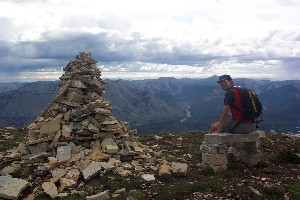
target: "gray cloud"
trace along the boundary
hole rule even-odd
[[[145,62],[167,64],[180,64],[193,65],[202,61],[208,60],[212,59],[205,56],[185,52],[180,46],[175,47],[170,51],[165,51],[162,45],[164,39],[158,39],[152,40],[146,39],[142,39],[142,35],[138,33],[134,33],[131,39],[125,39],[117,36],[113,37],[110,32],[104,32],[95,34],[80,32],[64,32],[60,34],[55,33],[55,38],[50,31],[41,35],[47,40],[38,41],[14,42],[1,41],[0,56],[4,57],[9,55],[0,65],[1,72],[10,71],[25,71],[43,67],[52,67],[58,64],[62,64],[68,60],[71,60],[78,52],[85,51],[93,52],[93,56],[102,63],[119,62],[132,62],[136,61]]]
[[[127,67],[131,71],[140,69],[141,65],[133,64],[135,62],[174,65],[203,66],[209,70],[214,66],[234,59],[238,63],[252,63],[255,61],[282,60],[282,66],[287,66],[286,69],[298,70],[294,67],[298,64],[298,58],[280,57],[273,55],[264,55],[258,52],[228,56],[220,54],[204,54],[198,51],[198,49],[186,43],[176,43],[176,41],[168,40],[161,38],[145,38],[142,33],[134,32],[128,37],[124,37],[112,31],[105,31],[95,34],[79,31],[75,31],[76,29],[71,30],[56,32],[44,32],[41,36],[42,40],[34,41],[27,41],[9,42],[5,40],[0,41],[0,55],[2,58],[0,65],[0,72],[5,73],[14,73],[19,72],[34,71],[42,69],[54,69],[59,70],[62,66],[66,65],[68,61],[73,60],[75,55],[82,51],[87,51],[92,52],[94,58],[100,62],[100,65],[110,65],[111,71],[116,71]],[[222,45],[223,41],[218,41],[218,45]],[[116,68],[112,69],[113,65]],[[272,36],[274,33],[270,33]],[[207,40],[205,43],[209,43]],[[251,43],[246,45],[252,45]]]
[[[299,79],[300,71],[300,59],[299,57],[297,58],[288,58],[282,59],[282,62],[280,66],[281,70],[283,76],[288,77],[290,77],[287,79]]]
[[[32,0],[28,1],[28,0],[27,1],[21,0],[2,0],[2,2],[9,2],[17,4],[29,4],[42,3],[44,4],[52,0]]]
[[[99,61],[99,66],[106,72],[154,72],[169,73],[188,74],[203,73],[207,76],[221,73],[230,72],[243,76],[249,76],[253,74],[277,78],[281,72],[287,78],[293,72],[298,72],[300,52],[299,42],[300,34],[298,23],[294,21],[295,11],[300,4],[293,0],[262,1],[247,2],[247,9],[241,2],[221,1],[214,1],[207,3],[198,3],[201,1],[193,1],[194,6],[179,3],[183,8],[182,12],[175,12],[179,6],[174,2],[173,9],[169,9],[171,5],[163,5],[156,13],[156,7],[149,3],[152,10],[142,9],[134,4],[129,6],[121,1],[116,5],[108,3],[96,9],[93,1],[61,1],[63,2],[36,0],[31,1],[13,0],[3,0],[0,5],[9,5],[13,10],[9,12],[2,8],[0,19],[1,28],[0,37],[0,74],[18,74],[43,71],[58,71],[71,60],[81,51],[89,51],[95,59]],[[268,6],[273,9],[261,9],[261,5]],[[156,4],[165,4],[155,0]],[[212,15],[212,10],[217,15]]]

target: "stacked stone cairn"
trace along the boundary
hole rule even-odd
[[[26,142],[21,143],[17,149],[7,156],[15,160],[12,164],[1,171],[0,182],[0,197],[11,199],[17,199],[22,191],[29,185],[29,181],[42,183],[34,189],[33,197],[40,192],[44,192],[51,196],[52,198],[69,194],[71,189],[78,188],[94,176],[110,171],[125,176],[137,175],[143,177],[147,181],[155,179],[153,174],[147,174],[142,171],[146,170],[159,171],[159,175],[163,174],[180,173],[186,176],[187,166],[185,163],[168,163],[164,160],[160,159],[162,152],[160,151],[156,152],[138,142],[135,137],[136,130],[129,130],[128,124],[119,120],[112,115],[112,107],[110,103],[102,97],[105,83],[100,77],[101,73],[96,66],[97,61],[91,58],[91,53],[81,52],[74,61],[69,62],[64,68],[65,73],[60,77],[61,83],[57,90],[56,95],[53,100],[49,105],[35,121],[28,126],[28,137]],[[31,167],[35,167],[32,174],[28,174],[29,178],[25,180],[12,178],[8,175],[14,170],[23,166]],[[91,195],[90,199],[108,199],[108,190],[96,195],[96,197]],[[35,177],[39,174],[46,176],[46,179]]]
[[[234,154],[237,162],[240,158],[240,160],[245,163],[251,166],[257,165],[262,159],[263,153],[260,147],[261,138],[265,137],[265,133],[262,131],[257,130],[257,131],[247,134],[242,134],[220,133],[207,134],[204,136],[204,140],[200,148],[202,155],[202,164],[204,168],[210,167],[216,172],[222,172],[227,170],[228,158],[227,160],[228,151],[228,147],[234,144],[239,150],[235,152],[229,152]]]

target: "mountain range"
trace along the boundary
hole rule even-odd
[[[203,79],[191,79],[187,78],[179,79],[168,77],[164,77],[156,79],[134,80],[106,80],[104,98],[108,100],[112,105],[113,109],[113,114],[119,119],[123,121],[129,122],[131,128],[137,129],[139,133],[149,133],[170,132],[174,133],[195,130],[209,130],[211,123],[219,120],[220,113],[223,105],[224,92],[217,83],[218,77],[215,76]],[[262,117],[264,121],[259,124],[261,130],[267,131],[272,130],[279,132],[285,132],[300,133],[300,80],[278,81],[247,79],[235,79],[233,83],[252,90],[257,94],[264,107]],[[0,126],[6,126],[23,127],[29,124],[46,108],[55,94],[59,81],[40,81],[42,82],[22,83],[0,83]]]

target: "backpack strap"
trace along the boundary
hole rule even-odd
[[[244,112],[243,109],[233,104],[231,106],[233,107],[242,113]],[[238,87],[234,86],[233,89],[234,90],[236,90],[240,96],[241,99],[241,96],[240,91]],[[234,92],[233,93],[235,98],[237,98]]]
[[[230,129],[229,128],[229,132],[233,132],[244,120],[245,122],[245,118],[244,117],[242,118]],[[231,106],[233,107],[242,113],[243,113],[243,112],[242,108],[235,106],[237,105],[232,104]],[[240,93],[239,89],[236,87],[232,88],[236,90],[239,92]]]
[[[264,121],[262,117],[262,112],[259,120],[255,120],[256,128],[257,130],[259,128],[258,124],[263,121]]]

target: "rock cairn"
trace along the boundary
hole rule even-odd
[[[131,140],[135,131],[128,129],[128,124],[119,120],[112,115],[112,107],[110,103],[102,97],[105,83],[100,77],[101,73],[96,67],[97,61],[91,58],[91,54],[83,52],[76,56],[76,60],[69,63],[64,69],[65,73],[60,78],[61,84],[58,88],[56,95],[50,105],[33,123],[28,126],[29,131],[28,136],[28,140],[25,144],[31,154],[43,152],[49,152],[49,150],[54,150],[53,155],[60,161],[69,160],[73,150],[74,146],[89,147],[93,150],[101,151],[103,157],[108,156],[104,154],[117,154],[120,160],[132,159],[132,156],[136,156],[143,151],[136,142]]]
[[[0,185],[0,197],[11,199],[17,199],[22,191],[28,186],[31,179],[35,183],[39,182],[34,190],[33,196],[40,192],[45,192],[53,198],[59,196],[65,195],[70,189],[79,187],[94,176],[110,171],[117,173],[123,176],[138,175],[145,179],[146,181],[155,180],[154,175],[145,173],[146,170],[158,171],[159,175],[175,173],[186,175],[188,166],[184,163],[170,163],[160,159],[162,152],[157,152],[138,142],[134,136],[137,131],[129,130],[128,124],[119,120],[112,115],[112,107],[110,103],[102,97],[105,83],[100,77],[101,73],[96,67],[97,61],[92,58],[90,53],[81,52],[74,61],[69,62],[64,69],[65,73],[60,77],[61,83],[57,90],[56,96],[49,105],[35,121],[28,126],[28,137],[25,142],[21,143],[17,149],[7,156],[18,160],[1,170],[1,181],[8,183],[15,183],[11,185],[6,184],[6,189]],[[38,176],[40,173],[40,178],[31,175],[26,180],[16,179],[6,176],[22,166],[34,167],[34,174]],[[109,192],[105,191],[96,195],[107,197]],[[8,188],[19,188],[13,191]],[[156,160],[160,160],[160,165]]]

